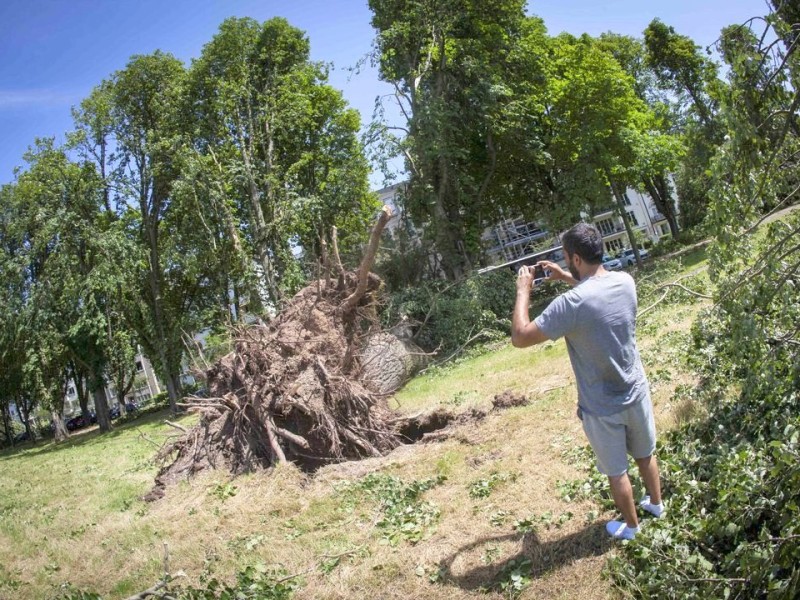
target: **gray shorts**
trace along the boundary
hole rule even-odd
[[[628,471],[627,453],[635,459],[645,458],[654,454],[656,441],[654,419],[651,401],[649,395],[642,401],[634,404],[620,412],[609,416],[593,416],[584,412],[581,417],[584,431],[597,458],[598,471],[608,476],[618,476]]]

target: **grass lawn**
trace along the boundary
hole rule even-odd
[[[440,404],[463,412],[475,407],[490,409],[492,396],[508,389],[528,395],[531,405],[490,413],[482,420],[462,427],[448,441],[404,446],[385,457],[325,467],[311,477],[290,466],[232,479],[223,473],[207,474],[168,490],[165,498],[149,505],[138,499],[151,487],[157,467],[151,461],[157,447],[176,430],[164,424],[165,413],[127,423],[106,436],[90,431],[59,445],[48,443],[0,452],[0,598],[55,598],[64,583],[111,598],[123,598],[152,586],[163,574],[166,546],[171,572],[182,570],[191,584],[210,574],[228,582],[247,565],[280,566],[286,574],[298,574],[298,598],[502,598],[522,587],[521,598],[610,598],[616,593],[602,573],[605,560],[614,550],[603,529],[610,515],[588,501],[568,501],[559,491],[559,483],[582,477],[587,466],[575,451],[586,443],[574,410],[576,394],[564,343],[559,341],[521,351],[503,343],[492,351],[414,379],[389,403],[401,413],[414,413]],[[682,357],[692,319],[705,302],[676,289],[639,322],[640,349],[651,380],[659,427],[667,429],[697,411],[681,400],[680,388],[693,382]],[[642,307],[662,297],[657,287],[704,266],[704,248],[680,257],[657,262],[641,275]],[[413,502],[402,485],[427,480]],[[703,289],[705,273],[681,281]]]

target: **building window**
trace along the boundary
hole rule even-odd
[[[142,372],[143,370],[143,366],[142,361],[138,360],[136,362],[136,368],[137,372]]]
[[[71,396],[75,395],[75,388],[71,386],[68,389],[67,393],[70,397]]]
[[[617,238],[618,239],[611,240],[605,243],[606,254],[613,255],[622,250],[623,246],[621,239]]]
[[[661,227],[661,233],[662,235],[666,235],[670,233],[669,227],[668,224],[662,224]]]
[[[613,233],[615,229],[612,219],[603,219],[595,223],[602,235],[609,235]]]
[[[634,226],[638,226],[640,224],[639,223],[634,212],[632,211],[628,211],[627,214],[629,218],[632,225]]]
[[[624,193],[623,196],[624,205],[627,206],[631,206],[631,202],[629,197],[627,193]]]

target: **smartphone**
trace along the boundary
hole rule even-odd
[[[540,285],[544,280],[546,275],[543,267],[539,265],[534,265],[534,278],[532,284],[533,287]]]

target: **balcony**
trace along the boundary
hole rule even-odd
[[[616,205],[612,205],[596,208],[592,210],[591,214],[591,218],[594,219],[604,216],[608,214],[616,211]]]

